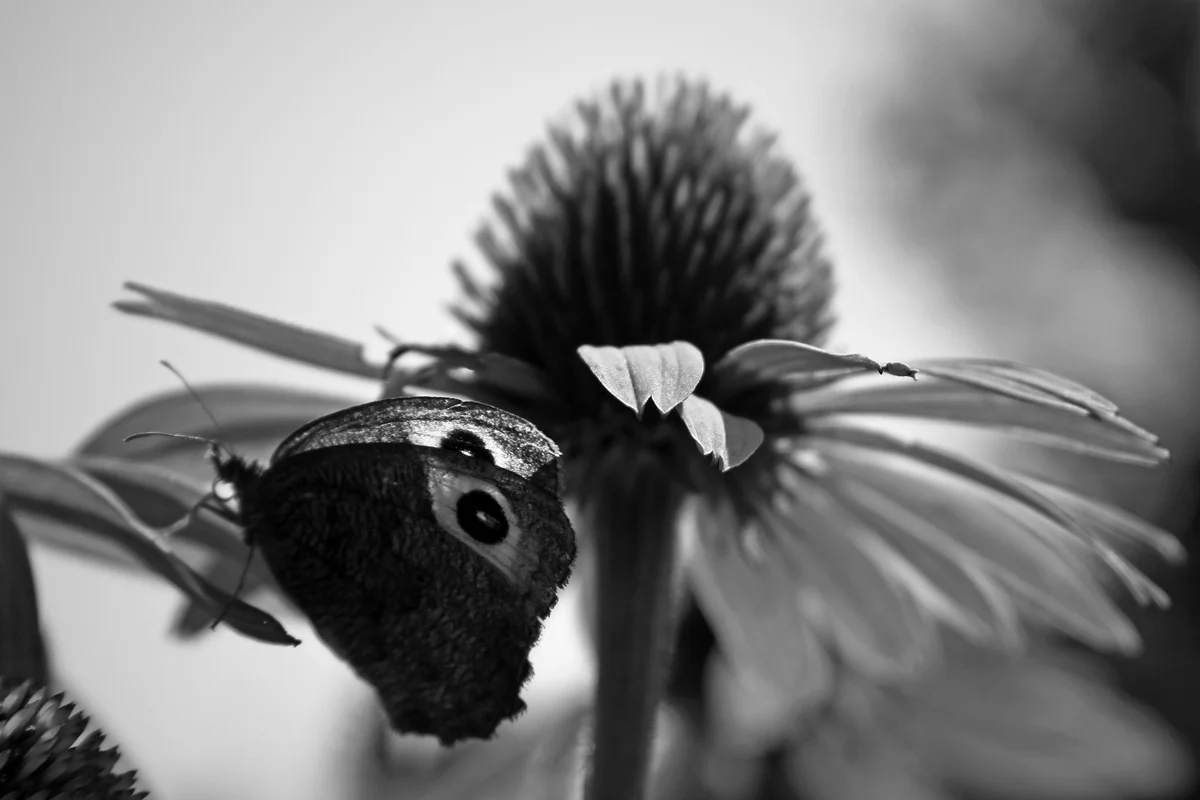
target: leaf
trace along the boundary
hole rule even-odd
[[[861,354],[838,354],[810,345],[788,340],[767,340],[750,341],[734,348],[720,358],[712,368],[720,397],[727,397],[748,386],[786,382],[795,388],[807,388],[867,372],[877,372],[915,378],[916,371],[899,362],[890,362],[885,365]]]
[[[101,481],[135,512],[140,520],[155,528],[167,526],[182,518],[208,490],[208,485],[158,466],[96,457],[75,459],[74,464],[91,476]],[[183,557],[190,548],[198,550],[196,557],[210,562],[201,575],[212,585],[235,587],[246,566],[247,551],[239,527],[215,515],[201,513],[194,516],[188,525],[171,536],[172,550]],[[171,629],[176,634],[187,638],[206,629],[216,617],[207,606],[189,599]],[[239,597],[248,597],[264,586],[280,591],[260,555],[254,553]]]
[[[24,538],[4,499],[0,494],[0,679],[16,681],[33,680],[42,685],[49,681],[47,658],[41,632],[35,580]]]
[[[935,379],[915,384],[891,384],[874,388],[840,389],[794,396],[792,403],[793,412],[804,417],[809,427],[825,424],[824,416],[847,414],[874,414],[923,418],[941,422],[954,422],[1001,429],[1025,438],[1108,459],[1154,466],[1168,458],[1168,452],[1113,418],[1077,414],[1044,404],[1022,401],[975,386],[950,383]]]
[[[927,544],[945,550],[957,560],[966,560],[980,567],[1065,630],[1101,648],[1114,648],[1126,652],[1137,652],[1141,643],[1136,630],[1096,582],[1088,567],[1066,548],[1061,527],[1011,502],[998,502],[996,494],[954,475],[886,452],[828,440],[811,442],[829,464],[828,479],[865,484],[929,524],[909,527],[910,534],[926,537]]]
[[[641,417],[647,400],[653,400],[660,413],[665,415],[682,403],[689,397],[699,383],[704,371],[703,357],[698,348],[688,342],[676,341],[669,344],[616,347],[583,345],[578,348],[579,355],[609,392]]]
[[[16,508],[73,525],[118,545],[142,562],[147,568],[171,582],[188,596],[210,610],[214,617],[224,612],[224,622],[250,638],[273,644],[298,644],[272,616],[236,598],[202,578],[170,549],[167,538],[148,526],[109,488],[80,469],[66,464],[53,464],[13,454],[0,454],[0,490],[6,493]]]
[[[280,441],[298,427],[326,414],[358,404],[360,400],[297,389],[287,389],[264,385],[238,384],[199,387],[196,391],[221,426],[217,429],[196,399],[186,389],[157,395],[134,404],[98,427],[75,451],[79,456],[109,456],[140,461],[161,461],[183,450],[201,455],[203,451],[196,443],[165,437],[147,437],[125,443],[125,436],[146,431],[164,431],[220,440],[227,448],[240,452],[243,442]]]
[[[903,455],[958,476],[1002,496],[995,500],[1002,503],[1004,498],[1017,503],[1059,525],[1063,533],[1073,536],[1083,545],[1093,550],[1123,581],[1141,604],[1170,605],[1166,593],[1147,578],[1092,529],[1084,525],[1049,499],[1020,481],[1017,477],[979,461],[914,442],[904,441],[888,433],[857,428],[839,428],[825,425],[820,431],[819,438],[841,441],[859,446]]]
[[[752,455],[764,441],[764,432],[755,422],[726,412],[697,395],[691,395],[681,404],[679,413],[693,439],[702,453],[716,457],[722,471],[726,471],[741,464]]]
[[[741,670],[745,670],[769,685],[780,704],[799,712],[802,706],[820,701],[830,692],[833,678],[832,668],[822,646],[800,608],[797,583],[778,558],[763,557],[761,553],[748,552],[745,534],[728,507],[697,504],[694,518],[699,534],[699,543],[688,569],[698,604],[717,636],[721,652]],[[749,540],[761,542],[761,536]]]
[[[363,344],[213,302],[190,298],[128,281],[124,287],[145,296],[148,300],[119,300],[113,306],[124,313],[169,321],[184,327],[213,334],[231,341],[305,364],[375,380],[380,377],[383,365],[366,361]]]

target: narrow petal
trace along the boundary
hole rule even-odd
[[[925,370],[963,370],[1010,381],[1037,390],[1091,410],[1114,413],[1119,409],[1114,403],[1088,387],[1053,373],[1028,366],[1018,362],[984,359],[933,359],[921,361]]]
[[[1026,485],[1015,476],[976,460],[915,442],[906,441],[885,432],[854,428],[839,428],[825,425],[820,432],[820,438],[847,442],[854,445],[903,455],[961,477],[1017,503],[1059,525],[1064,533],[1073,536],[1084,546],[1092,549],[1119,576],[1142,604],[1152,602],[1161,606],[1168,602],[1166,593],[1150,581],[1091,527],[1083,524],[1044,495]]]
[[[960,552],[940,546],[945,536],[920,516],[866,484],[842,480],[822,481],[830,492],[876,532],[911,569],[913,581],[924,582],[924,586],[914,592],[935,615],[973,640],[993,642],[1006,649],[1016,649],[1024,644],[1017,611],[1007,591],[983,568]]]
[[[124,437],[144,431],[163,431],[219,440],[228,448],[240,452],[246,442],[279,441],[298,427],[318,417],[363,402],[357,399],[265,385],[242,384],[201,386],[195,390],[203,402],[203,408],[190,392],[183,390],[156,395],[134,404],[104,423],[86,438],[76,451],[78,456],[107,456],[154,463],[167,454],[185,448],[192,452],[196,451],[195,443],[164,437],[149,437],[126,442]],[[216,419],[217,426],[205,411],[205,406]]]
[[[692,437],[702,453],[716,458],[722,471],[726,471],[741,464],[755,452],[765,439],[761,428],[753,421],[727,413],[703,398],[692,394],[681,404],[679,413]]]
[[[882,373],[886,370],[892,374],[915,377],[916,372],[897,362],[889,362],[886,366],[862,354],[838,354],[810,345],[788,340],[756,340],[735,347],[719,359],[711,370],[722,395],[736,393],[747,386],[784,382],[797,388],[808,388],[866,372]]]
[[[510,396],[510,402],[548,404],[556,402],[557,396],[549,376],[542,370],[524,361],[504,354],[487,352],[479,353],[451,346],[438,346],[398,344],[396,353],[415,353],[432,357],[437,361],[437,371],[460,368],[470,370],[478,383],[495,392]],[[394,369],[386,381],[385,396],[398,396],[409,386],[419,383],[425,372],[407,373]]]
[[[377,380],[384,365],[368,362],[361,343],[287,323],[211,301],[198,300],[128,281],[124,287],[145,296],[147,300],[119,300],[113,306],[125,313],[168,321],[189,328],[205,332],[279,356],[317,367]]]
[[[113,542],[141,561],[147,568],[171,582],[187,595],[209,609],[214,617],[225,610],[224,619],[230,626],[247,636],[270,644],[298,644],[272,616],[232,596],[204,580],[172,551],[165,537],[143,523],[129,507],[105,485],[78,469],[68,465],[48,463],[13,454],[0,454],[0,486],[15,508],[79,527],[84,532]]]
[[[1112,460],[1155,466],[1168,458],[1168,452],[1111,418],[1065,411],[1052,405],[1023,401],[974,386],[930,379],[916,384],[891,384],[856,388],[838,387],[832,390],[796,395],[792,409],[814,426],[820,426],[828,415],[861,414],[904,416],[998,428],[1025,438]]]
[[[700,540],[689,566],[690,579],[699,605],[714,630],[722,650],[733,663],[771,686],[780,703],[797,710],[822,699],[830,690],[832,675],[827,656],[800,607],[795,579],[776,556],[745,547],[747,538],[728,507],[697,504],[693,517]],[[751,541],[763,542],[760,534]]]
[[[820,452],[838,478],[862,482],[930,523],[922,532],[939,536],[929,543],[953,553],[955,558],[973,561],[1065,630],[1099,647],[1136,652],[1141,645],[1136,630],[1096,582],[1087,565],[1061,542],[1061,528],[1012,502],[998,503],[996,494],[973,483],[908,459],[870,448],[860,448],[836,441],[815,439],[809,444]]]
[[[0,497],[0,677],[9,680],[33,680],[43,685],[48,682],[47,659],[40,626],[36,586],[25,540],[7,504]]]
[[[846,660],[861,672],[883,680],[909,678],[928,663],[937,643],[933,618],[891,569],[891,556],[873,531],[835,502],[822,488],[795,472],[781,474],[787,494],[774,509],[760,510],[770,549],[768,558],[779,558],[793,576],[793,583],[799,589],[801,608],[809,615],[810,621],[830,637]]]
[[[1181,542],[1173,535],[1119,508],[1079,494],[1046,481],[1023,475],[1017,478],[1052,500],[1071,514],[1083,524],[1097,533],[1123,545],[1149,548],[1174,565],[1181,565],[1186,561],[1187,553]]]
[[[704,371],[704,359],[698,348],[687,342],[677,341],[668,344],[615,347],[583,345],[578,348],[579,355],[608,391],[624,404],[636,412],[640,417],[648,400],[653,400],[660,413],[666,415],[689,397],[699,383]]]

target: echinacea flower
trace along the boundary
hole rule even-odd
[[[900,363],[822,349],[831,321],[832,275],[802,182],[768,134],[746,131],[748,110],[700,82],[677,80],[648,91],[641,82],[617,83],[597,99],[581,102],[511,176],[511,194],[495,199],[495,223],[483,227],[477,240],[496,277],[489,283],[456,266],[466,299],[454,311],[476,337],[476,347],[404,345],[386,392],[418,387],[467,396],[521,414],[557,440],[566,460],[569,494],[584,516],[580,528],[596,551],[598,677],[591,798],[630,800],[641,798],[656,704],[661,694],[678,593],[675,578],[682,572],[736,668],[771,687],[779,707],[800,710],[830,691],[831,655],[873,681],[898,681],[915,675],[937,654],[939,624],[949,626],[980,643],[1013,649],[1022,642],[1022,616],[1055,626],[1097,647],[1134,651],[1138,634],[1110,599],[1094,568],[1102,561],[1144,602],[1166,598],[1113,547],[1125,539],[1149,544],[1171,559],[1182,556],[1176,540],[1129,515],[1047,482],[893,435],[866,422],[891,416],[974,425],[1100,457],[1154,466],[1167,458],[1154,436],[1124,419],[1110,401],[1065,378],[1010,362],[969,359]],[[149,300],[121,303],[123,310],[197,327],[291,357],[365,376],[373,370],[342,341],[305,354],[303,343],[315,335],[229,309],[134,285]],[[406,368],[405,354],[424,354],[430,361]],[[696,545],[685,559],[681,542],[692,529]]]
[[[97,729],[85,734],[89,720],[71,704],[63,702],[63,694],[51,695],[30,680],[16,685],[5,685],[7,691],[0,695],[0,797],[4,800],[23,798],[110,800],[136,800],[147,797],[149,793],[137,791],[135,786],[136,772],[114,772],[120,756],[118,748],[101,749],[105,736]]]

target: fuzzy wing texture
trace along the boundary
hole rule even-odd
[[[444,745],[468,738],[489,738],[500,723],[525,709],[519,693],[532,672],[528,656],[561,589],[568,581],[575,554],[574,534],[558,497],[503,469],[462,453],[400,444],[361,444],[326,447],[290,455],[267,472],[247,516],[250,530],[280,586],[309,618],[325,643],[377,691],[392,727],[399,732],[436,735]],[[535,564],[526,586],[516,584],[485,557],[442,528],[429,489],[430,475],[461,475],[475,486],[487,484],[503,496]]]
[[[557,495],[562,494],[561,452],[552,440],[524,418],[481,403],[444,397],[400,397],[366,403],[321,417],[298,429],[279,445],[271,460],[272,465],[303,452],[341,445],[361,443],[405,443],[434,448],[447,447],[481,457]]]

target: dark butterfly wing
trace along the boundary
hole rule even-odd
[[[437,735],[446,745],[464,738],[489,738],[499,723],[524,709],[519,691],[531,673],[528,654],[571,571],[575,553],[574,535],[560,499],[511,472],[466,453],[400,443],[365,442],[290,452],[265,474],[247,511],[253,536],[281,587],[307,616],[323,639],[377,691],[393,726],[397,731]],[[489,525],[480,531],[471,511],[483,508]]]
[[[459,452],[508,470],[557,495],[562,493],[560,451],[553,441],[527,420],[486,404],[444,397],[402,397],[377,401],[342,410],[317,419],[299,428],[280,444],[271,458],[272,465],[305,452],[348,444],[383,443],[404,443]]]

